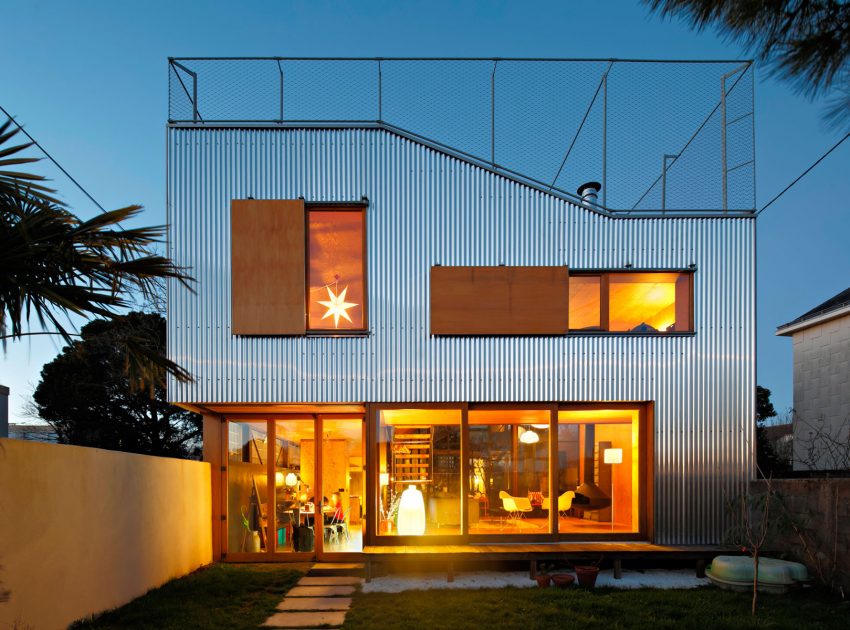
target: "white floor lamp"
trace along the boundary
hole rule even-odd
[[[613,465],[622,463],[622,448],[609,448],[603,450],[603,460],[605,464]],[[611,528],[613,532],[614,526],[614,472],[612,467],[611,484]]]

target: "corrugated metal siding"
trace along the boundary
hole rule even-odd
[[[600,215],[381,130],[173,129],[168,130],[170,255],[198,278],[195,295],[177,286],[169,286],[169,347],[171,357],[196,376],[193,384],[170,383],[170,397],[177,402],[552,401],[655,401],[655,540],[660,543],[719,543],[729,520],[723,501],[743,490],[751,468],[755,374],[755,313],[754,220],[738,218],[662,218],[616,219]],[[369,338],[241,338],[230,335],[229,200],[249,196],[257,198],[304,198],[310,201],[350,201],[368,197]],[[695,337],[431,338],[428,333],[428,272],[434,263],[450,265],[568,265],[572,268],[683,267],[695,263]]]

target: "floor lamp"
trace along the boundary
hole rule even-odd
[[[605,464],[614,465],[622,463],[622,448],[609,448],[603,450],[603,460]],[[611,484],[611,529],[614,530],[614,478],[613,469],[612,467]]]

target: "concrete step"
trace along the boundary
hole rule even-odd
[[[347,576],[305,576],[300,579],[298,583],[299,586],[315,586],[348,585],[359,585],[363,583],[363,577]]]
[[[274,614],[262,624],[263,627],[286,628],[290,629],[301,628],[313,628],[323,626],[341,626],[344,622],[346,613],[343,611],[324,611],[320,612],[280,612]]]
[[[277,610],[284,611],[318,611],[339,610],[346,611],[351,608],[351,597],[287,597],[277,605]]]
[[[323,586],[295,586],[286,594],[286,598],[311,597],[332,597],[349,596],[354,593],[355,587],[351,585],[327,585]]]
[[[315,563],[306,574],[311,577],[330,577],[334,576],[341,577],[362,577],[364,574],[364,563]]]

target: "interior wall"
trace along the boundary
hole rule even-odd
[[[77,619],[120,606],[169,580],[186,574],[212,561],[210,467],[209,463],[147,456],[82,447],[0,439],[0,560],[2,589],[11,591],[11,599],[0,606],[0,627],[64,628]]]

